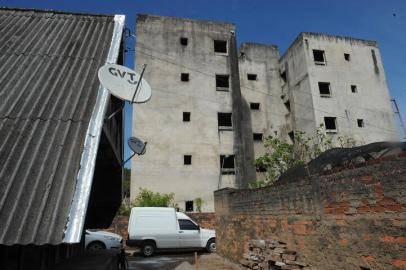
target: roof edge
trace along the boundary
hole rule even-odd
[[[110,98],[110,94],[108,90],[100,85],[95,105],[89,124],[87,131],[79,169],[77,178],[76,187],[70,209],[63,240],[64,243],[77,243],[81,241],[82,234],[92,185],[96,160],[103,124],[108,102]],[[115,15],[114,20],[115,23],[110,47],[106,61],[106,63],[116,63],[118,58],[124,26],[125,19],[125,15]]]
[[[19,11],[23,11],[27,12],[32,11],[40,13],[53,13],[57,14],[76,15],[88,16],[103,17],[109,17],[118,16],[115,14],[106,14],[94,13],[78,12],[74,12],[58,10],[46,9],[26,8],[18,8],[1,6],[0,9],[0,10]],[[123,16],[125,15],[121,15],[119,16]]]

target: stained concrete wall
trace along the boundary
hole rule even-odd
[[[133,123],[133,135],[148,141],[146,154],[132,160],[131,198],[135,197],[140,187],[159,192],[174,193],[176,202],[182,210],[185,206],[185,201],[193,200],[199,197],[203,199],[202,211],[213,211],[213,191],[217,189],[220,181],[222,187],[236,186],[236,175],[220,175],[220,155],[235,155],[234,131],[218,131],[217,112],[233,112],[232,92],[239,91],[239,82],[231,81],[230,91],[216,91],[215,74],[231,74],[229,54],[233,52],[232,47],[234,25],[225,23],[219,23],[158,16],[138,15],[137,22],[136,65],[138,72],[143,64],[148,64],[145,75],[153,90],[151,100],[146,103],[134,106]],[[228,54],[222,54],[214,52],[214,40],[228,40]],[[191,122],[183,122],[182,116],[183,112],[191,112]],[[192,165],[184,165],[184,155],[192,155]],[[189,82],[181,82],[181,73],[189,73]],[[180,44],[180,37],[188,38],[187,47]]]
[[[250,117],[248,121],[251,127],[250,139],[254,149],[254,159],[264,154],[264,147],[262,141],[253,141],[253,133],[258,133],[263,134],[263,139],[268,136],[277,134],[283,137],[287,135],[289,129],[288,118],[288,111],[281,101],[281,96],[282,92],[280,78],[279,55],[278,48],[274,45],[268,45],[252,43],[242,43],[239,52],[239,62],[241,89],[244,104],[247,109],[245,114]],[[259,103],[259,110],[254,110],[250,109],[250,103]],[[256,80],[248,80],[248,74],[253,74],[257,75]]]
[[[309,134],[313,134],[317,127],[324,123],[324,116],[337,118],[337,132],[330,135],[335,140],[339,135],[354,138],[360,145],[378,141],[399,140],[399,133],[396,127],[388,89],[378,46],[375,41],[370,41],[311,33],[303,33],[299,36],[281,59],[281,67],[287,70],[288,80],[284,89],[291,100],[293,129],[303,131]],[[331,97],[320,97],[318,82],[329,82],[331,86]],[[325,51],[325,65],[316,65],[313,57],[313,49]],[[358,127],[357,119],[364,119],[364,127]],[[357,92],[352,94],[351,85],[357,85]],[[350,54],[350,61],[345,61],[344,53]]]
[[[287,244],[287,249],[297,251],[300,260],[311,266],[311,269],[347,269],[351,270],[368,269],[404,269],[406,262],[405,212],[406,208],[406,156],[404,152],[399,155],[368,161],[353,168],[344,168],[340,171],[324,172],[324,175],[315,175],[287,183],[281,183],[274,186],[259,189],[247,190],[224,189],[215,191],[216,234],[217,252],[234,261],[241,259],[251,239],[276,239]]]

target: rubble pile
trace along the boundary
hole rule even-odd
[[[251,240],[249,243],[248,250],[244,254],[244,258],[240,260],[240,264],[244,267],[242,269],[264,270],[277,270],[281,269],[294,270],[310,270],[311,268],[305,263],[298,261],[297,260],[296,252],[291,250],[287,250],[287,244],[276,240],[271,239],[269,240]]]

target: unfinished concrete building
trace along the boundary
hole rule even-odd
[[[169,17],[145,15],[137,15],[136,67],[139,72],[143,64],[147,64],[145,76],[154,91],[150,102],[134,106],[133,117],[133,135],[148,141],[147,154],[132,160],[131,199],[135,198],[141,188],[146,188],[156,192],[175,193],[175,201],[180,209],[193,212],[199,207],[198,198],[203,200],[201,211],[213,211],[213,190],[226,187],[244,188],[257,177],[253,161],[264,152],[262,141],[266,136],[278,134],[281,138],[294,140],[294,131],[300,130],[312,135],[320,124],[325,124],[329,136],[336,137],[342,135],[353,137],[359,142],[368,143],[374,141],[397,139],[395,123],[378,48],[375,42],[313,34],[301,34],[281,59],[276,46],[250,43],[243,43],[238,52],[234,24]],[[330,122],[332,118],[335,129]]]
[[[399,140],[399,132],[396,127],[394,115],[377,42],[351,38],[312,33],[301,33],[282,57],[280,63],[283,102],[290,112],[289,123],[291,125],[290,138],[294,141],[293,131],[303,131],[310,135],[322,124],[327,134],[336,142],[340,136],[354,139],[359,144],[365,144],[373,142],[389,140]]]

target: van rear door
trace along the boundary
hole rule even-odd
[[[199,226],[194,223],[190,220],[186,219],[178,219],[179,227],[179,247],[182,248],[197,247],[201,247],[201,242],[200,231]]]

